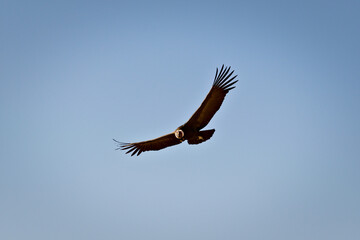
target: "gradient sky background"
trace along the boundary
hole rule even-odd
[[[0,147],[0,239],[88,239],[260,239],[360,239],[360,26],[360,1],[53,1],[16,1],[0,1]],[[232,66],[239,79],[237,87],[228,94],[222,107],[207,128],[215,128],[216,132],[210,141],[196,146],[184,144],[157,152],[147,152],[136,158],[115,150],[114,138],[123,141],[138,141],[151,139],[170,132],[185,122],[200,105],[210,88],[216,68],[223,64]]]

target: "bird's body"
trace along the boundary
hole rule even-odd
[[[207,140],[211,137],[215,130],[215,129],[208,130],[204,131],[199,131],[199,129],[194,128],[188,125],[184,124],[176,129],[175,132],[180,130],[184,132],[183,137],[180,138],[181,141],[183,141],[187,140],[189,144],[197,144],[194,142],[200,143]],[[211,131],[211,136],[209,135],[210,133]]]
[[[133,156],[135,154],[139,155],[143,152],[148,151],[156,151],[171,146],[179,144],[182,142],[187,140],[188,144],[199,144],[211,138],[215,131],[215,129],[205,130],[200,131],[209,123],[211,119],[220,107],[226,95],[231,89],[236,88],[233,86],[237,81],[233,81],[237,76],[230,78],[233,72],[233,71],[229,73],[231,67],[224,68],[224,64],[219,73],[217,68],[216,73],[212,88],[201,105],[186,123],[177,128],[174,132],[155,139],[141,142],[129,143],[122,143],[114,139],[119,145],[118,149],[125,150]]]

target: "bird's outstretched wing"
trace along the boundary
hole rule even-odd
[[[181,140],[176,138],[174,133],[170,133],[170,134],[165,135],[158,138],[146,141],[133,143],[123,143],[113,139],[118,145],[118,148],[115,150],[127,150],[126,154],[131,152],[131,156],[135,155],[135,154],[139,155],[143,152],[148,151],[155,151],[171,146],[176,145],[182,142]]]
[[[195,129],[199,130],[203,128],[207,125],[214,115],[219,109],[226,95],[231,89],[236,88],[233,85],[239,80],[233,81],[238,76],[236,75],[231,78],[234,71],[229,72],[231,67],[225,67],[225,70],[223,64],[219,73],[217,67],[216,73],[212,87],[205,99],[200,106],[188,121],[185,125]]]

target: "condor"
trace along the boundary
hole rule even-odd
[[[231,89],[236,88],[233,86],[238,80],[234,81],[237,75],[231,77],[234,71],[230,71],[230,67],[225,67],[225,69],[223,64],[219,72],[217,67],[212,87],[201,105],[186,123],[180,126],[173,132],[155,139],[140,142],[130,143],[124,143],[113,139],[118,145],[117,150],[127,150],[126,153],[131,153],[131,157],[136,154],[139,155],[143,152],[148,151],[156,151],[171,146],[179,144],[187,139],[188,144],[198,144],[206,141],[211,138],[216,129],[204,130],[201,131],[210,121],[215,114],[219,109],[226,95]]]

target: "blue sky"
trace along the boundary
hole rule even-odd
[[[360,147],[360,67],[360,5],[358,1],[58,1],[0,1],[0,113],[0,239],[278,239],[360,239]],[[146,152],[136,159],[116,150],[112,138],[127,142],[147,140],[173,131],[187,120],[200,105],[210,88],[216,68],[223,64],[232,66],[239,79],[237,87],[228,94],[223,105],[207,127],[217,129],[211,140],[196,146],[184,144],[157,152]]]

